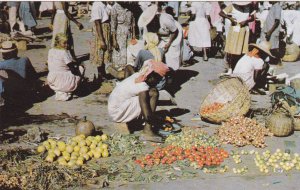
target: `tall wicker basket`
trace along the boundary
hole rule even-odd
[[[219,82],[211,92],[207,96],[202,103],[199,112],[200,113],[203,108],[211,105],[215,103],[220,103],[225,105],[222,108],[212,113],[206,113],[201,115],[202,119],[209,121],[213,123],[220,123],[234,116],[246,114],[249,110],[251,101],[251,97],[248,88],[244,85],[243,81],[239,78],[234,77],[234,78],[225,79]]]

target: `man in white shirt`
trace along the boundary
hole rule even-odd
[[[245,83],[249,90],[251,90],[254,88],[263,88],[265,85],[267,80],[266,79],[267,73],[269,68],[268,64],[263,61],[269,56],[273,57],[270,51],[271,46],[270,42],[264,41],[257,45],[255,44],[251,44],[250,43],[249,48],[253,48],[239,60],[231,76],[236,76],[241,78]]]

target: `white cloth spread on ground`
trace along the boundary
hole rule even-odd
[[[53,48],[49,50],[48,57],[48,67],[49,73],[47,77],[47,80],[50,87],[52,89],[55,91],[66,92],[70,92],[74,91],[78,87],[80,80],[80,76],[77,76],[72,73],[69,68],[67,64],[71,63],[73,61],[69,51],[66,50],[56,49]]]
[[[141,74],[139,73],[135,73],[118,84],[112,92],[108,100],[108,112],[113,121],[118,122],[129,122],[137,118],[141,115],[141,110],[138,93],[139,94],[141,92],[146,91],[150,88],[149,87],[145,82],[135,83],[135,79]]]
[[[195,21],[191,21],[189,30],[188,39],[190,43],[190,45],[196,47],[200,48],[207,47],[211,47],[210,27],[210,25],[206,17],[206,15],[210,15],[210,6],[208,2],[192,2],[191,8],[192,12],[192,14],[195,14]]]
[[[160,22],[161,30],[168,33],[177,31],[178,29],[178,33],[177,37],[172,43],[168,51],[165,55],[166,64],[174,70],[178,70],[180,66],[182,58],[182,51],[183,33],[182,28],[180,24],[176,21],[174,19],[171,15],[165,13],[161,13],[160,18]],[[163,48],[169,41],[170,37],[162,37],[162,39],[158,47]]]
[[[239,60],[233,72],[232,76],[237,76],[241,78],[245,83],[247,86],[249,90],[253,88],[255,84],[254,77],[254,71],[262,69],[264,62],[261,58],[257,58],[253,56],[251,57],[246,54]]]
[[[91,14],[91,18],[90,22],[94,22],[96,20],[101,20],[101,23],[103,23],[109,19],[108,12],[107,8],[106,8],[105,4],[104,4],[101,2],[97,2],[95,1],[92,6]]]

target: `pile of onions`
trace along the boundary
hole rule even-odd
[[[266,147],[265,140],[265,136],[271,136],[273,135],[269,130],[264,127],[263,127],[254,120],[243,116],[239,116],[229,119],[227,122],[223,123],[221,127],[217,129],[216,133],[219,138],[219,141],[225,144],[231,144],[240,147],[247,145],[252,145],[256,147],[260,147],[261,148]]]

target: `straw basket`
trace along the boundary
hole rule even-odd
[[[293,118],[288,115],[284,113],[272,113],[266,120],[266,127],[275,135],[273,136],[282,137],[288,136],[293,133],[294,127],[294,125]]]
[[[27,50],[27,41],[23,40],[19,41],[15,41],[15,43],[17,47],[17,49],[23,51]]]
[[[292,43],[294,44],[287,44],[286,47],[286,51],[284,57],[282,59],[283,61],[288,62],[293,62],[297,61],[297,58],[298,60],[300,54],[300,50],[298,46],[299,45]]]
[[[294,130],[299,131],[300,131],[300,118],[294,117]]]
[[[212,113],[206,113],[201,115],[202,118],[213,123],[220,123],[234,116],[246,114],[249,110],[251,101],[251,97],[248,88],[244,85],[243,81],[239,78],[234,77],[234,78],[225,79],[219,82],[211,92],[207,96],[202,103],[199,112],[200,113],[203,108],[211,105],[215,103],[220,103],[225,105],[222,108]]]

